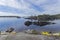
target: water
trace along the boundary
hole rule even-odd
[[[57,20],[51,21],[57,24],[52,24],[44,26],[40,27],[42,26],[30,25],[31,26],[26,26],[25,27],[24,22],[27,21],[27,19],[21,18],[0,18],[0,29],[1,31],[5,31],[9,28],[12,27],[16,30],[14,31],[21,31],[29,29],[34,29],[38,31],[54,31],[59,32],[60,30],[60,20]]]

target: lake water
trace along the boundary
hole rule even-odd
[[[21,31],[29,29],[34,29],[38,31],[52,31],[59,32],[60,30],[60,20],[58,20],[50,21],[55,23],[57,24],[52,24],[44,26],[40,27],[42,26],[30,25],[31,26],[26,26],[25,27],[24,22],[27,21],[27,19],[21,18],[0,18],[0,29],[1,31],[5,31],[9,28],[11,27],[15,28],[15,31]]]

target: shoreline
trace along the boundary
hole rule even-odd
[[[19,33],[13,35],[13,34],[1,35],[0,36],[0,40],[55,40],[53,39],[57,40],[56,39],[60,40],[60,37],[47,36],[43,35],[37,35],[24,33],[23,32],[19,32]]]

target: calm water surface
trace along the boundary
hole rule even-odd
[[[57,20],[51,21],[57,24],[53,24],[44,26],[40,27],[42,26],[31,25],[28,27],[24,25],[24,22],[28,20],[27,19],[21,18],[0,18],[0,30],[3,31],[4,31],[11,27],[15,28],[15,31],[21,31],[29,29],[34,29],[38,31],[54,31],[59,32],[60,30],[60,20]]]

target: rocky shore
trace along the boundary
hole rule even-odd
[[[60,37],[47,36],[41,35],[37,35],[24,33],[20,32],[21,33],[13,34],[0,35],[0,40],[60,40]]]

